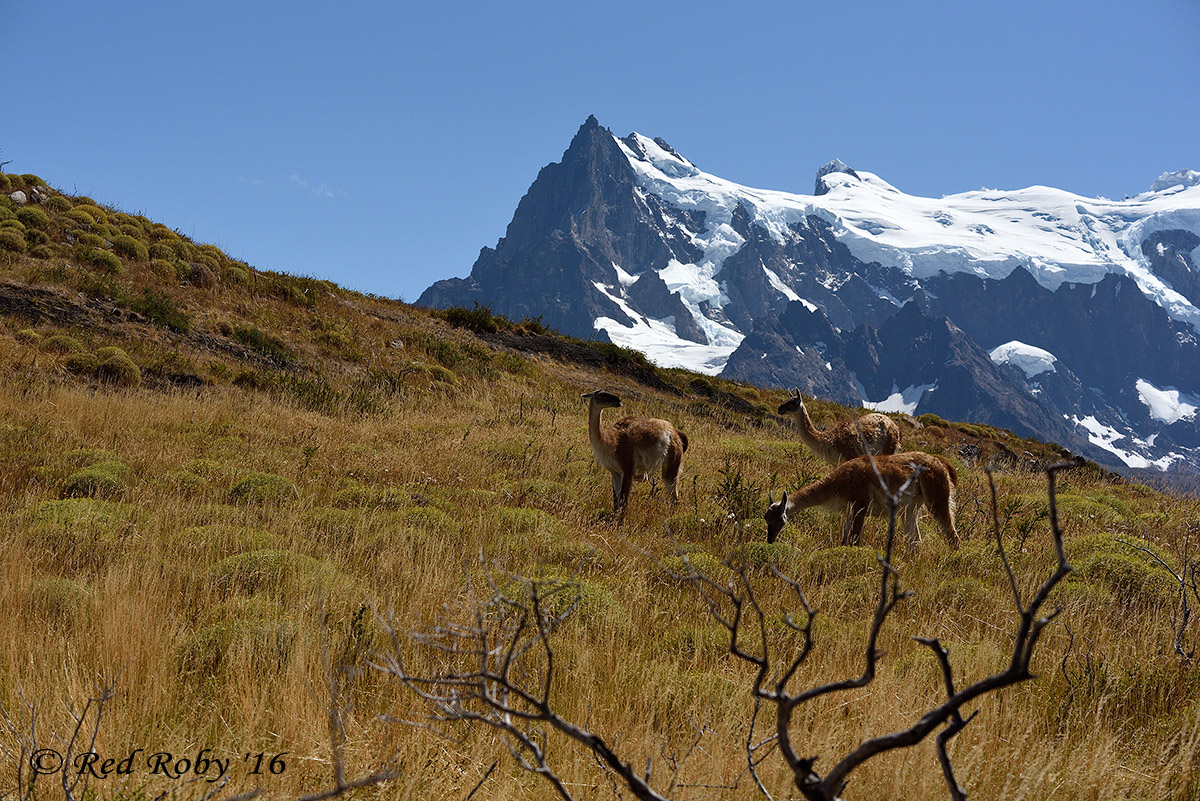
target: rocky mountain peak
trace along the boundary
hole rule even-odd
[[[819,168],[816,174],[815,182],[814,195],[819,196],[826,194],[830,189],[822,179],[826,176],[835,173],[845,173],[857,179],[861,180],[860,176],[838,158],[834,158]]]

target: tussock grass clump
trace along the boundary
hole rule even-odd
[[[523,537],[535,536],[545,540],[553,540],[561,538],[564,533],[564,527],[558,519],[542,510],[525,507],[502,507],[494,511],[494,516],[497,525],[508,535]]]
[[[663,651],[674,656],[691,660],[701,657],[716,658],[727,652],[729,647],[728,635],[713,626],[679,626],[668,631],[659,638],[658,643]]]
[[[103,498],[117,496],[124,488],[124,476],[128,470],[127,464],[117,461],[103,461],[74,472],[64,482],[61,489],[61,497],[66,498],[92,497]]]
[[[195,526],[191,526],[172,533],[166,538],[166,544],[172,553],[186,555],[202,563],[252,551],[281,549],[285,544],[280,536],[260,529],[235,523],[221,522]]]
[[[76,249],[76,257],[82,262],[103,272],[111,274],[120,274],[123,270],[121,259],[114,253],[95,247],[84,246]]]
[[[764,568],[775,567],[782,568],[795,560],[795,553],[792,547],[786,543],[781,542],[769,543],[758,540],[744,543],[736,548],[732,556],[733,564],[738,565],[743,565],[748,568]]]
[[[129,356],[124,349],[114,346],[106,346],[98,349],[95,353],[96,361],[95,376],[102,382],[119,387],[138,387],[141,382],[141,371]]]
[[[333,505],[342,509],[361,508],[403,509],[413,505],[412,496],[405,488],[383,487],[363,483],[354,479],[347,479],[342,488],[334,494]]]
[[[264,505],[276,505],[300,498],[299,487],[291,480],[278,475],[267,473],[251,473],[240,480],[230,488],[229,497],[235,503],[244,503]]]
[[[1160,566],[1151,564],[1129,553],[1098,552],[1087,556],[1078,563],[1077,572],[1079,580],[1098,585],[1127,605],[1132,604],[1152,605],[1172,603],[1178,592],[1178,585],[1167,571]]]
[[[283,592],[285,583],[309,578],[317,580],[326,568],[320,561],[311,557],[280,549],[262,549],[239,554],[225,558],[209,569],[208,574],[214,588],[221,592],[252,595],[260,592],[275,593]]]
[[[22,233],[8,228],[0,228],[0,250],[4,250],[17,253],[24,253],[28,247],[26,240]]]
[[[29,614],[48,622],[57,629],[78,629],[84,624],[92,609],[93,595],[91,588],[85,583],[75,579],[56,576],[46,576],[33,579],[29,587]]]
[[[233,338],[238,342],[253,350],[257,351],[273,358],[284,364],[289,363],[291,359],[290,353],[286,345],[278,338],[265,332],[253,325],[238,325],[234,327]]]
[[[670,580],[680,580],[693,570],[717,581],[723,581],[729,574],[729,570],[718,557],[696,545],[679,545],[675,554],[666,556],[659,560],[658,566],[660,575]]]
[[[38,502],[27,513],[27,519],[31,524],[97,531],[123,529],[133,521],[133,509],[129,505],[98,499],[82,498]]]
[[[956,609],[976,611],[998,605],[1005,600],[1003,592],[979,579],[972,577],[953,577],[940,582],[933,590],[930,599],[937,607],[947,609]]]
[[[144,288],[140,297],[131,304],[132,308],[144,315],[153,322],[164,326],[178,333],[187,333],[191,327],[190,317],[168,295],[150,288]]]
[[[31,206],[20,207],[16,212],[16,218],[28,228],[35,229],[44,229],[50,226],[50,218],[45,212],[38,208]]]
[[[807,579],[819,585],[834,580],[873,573],[880,570],[875,550],[861,546],[837,546],[816,552],[809,557],[805,574]]]
[[[205,626],[186,636],[177,649],[178,668],[184,675],[209,683],[229,679],[231,672],[245,663],[253,669],[264,670],[271,675],[287,667],[291,659],[297,634],[295,625],[286,619],[234,618]]]
[[[392,518],[395,522],[396,526],[438,536],[452,536],[461,533],[462,525],[443,510],[432,506],[425,506],[406,509],[395,513]]]

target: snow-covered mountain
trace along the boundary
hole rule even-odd
[[[432,306],[483,304],[511,317],[535,316],[571,335],[602,338],[643,351],[656,363],[767,384],[793,386],[847,403],[989,423],[1050,439],[1107,464],[1135,468],[1200,470],[1200,173],[1189,170],[1163,174],[1144,194],[1114,202],[1039,186],[1014,191],[982,190],[933,199],[907,195],[878,176],[834,161],[820,168],[812,196],[752,188],[704,172],[661,139],[613,136],[592,117],[580,129],[560,162],[543,167],[496,247],[483,249],[468,278],[439,281],[417,301]]]

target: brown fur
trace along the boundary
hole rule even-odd
[[[956,470],[946,459],[917,451],[874,457],[875,467],[865,455],[840,464],[824,477],[789,495],[785,492],[780,502],[772,502],[764,517],[768,524],[768,542],[774,542],[793,510],[817,506],[848,513],[843,533],[843,544],[858,544],[866,515],[888,516],[888,502],[879,481],[881,476],[890,494],[895,494],[910,479],[915,466],[921,473],[901,497],[897,512],[905,516],[911,545],[918,541],[917,514],[922,505],[928,507],[951,547],[957,548],[959,540],[954,521]]]
[[[860,417],[841,421],[825,430],[817,429],[811,419],[798,390],[796,395],[780,406],[777,413],[794,416],[800,439],[822,459],[830,464],[835,465],[869,453],[876,455],[897,453],[900,449],[901,436],[899,427],[894,420],[880,413],[869,413]]]
[[[688,437],[667,421],[655,418],[631,416],[623,418],[609,427],[602,426],[600,417],[602,409],[622,406],[620,398],[609,392],[598,390],[581,396],[589,402],[589,439],[595,459],[612,474],[614,511],[623,516],[634,478],[647,480],[652,472],[660,468],[672,505],[678,500],[677,482],[684,453],[688,447]]]

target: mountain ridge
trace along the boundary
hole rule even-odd
[[[1200,432],[1194,413],[1168,423],[1154,417],[1154,392],[1200,397],[1200,306],[1200,184],[1191,170],[1163,174],[1148,191],[1122,201],[1087,198],[1044,186],[1011,191],[981,190],[936,199],[908,196],[876,175],[834,160],[819,168],[812,196],[751,188],[706,173],[660,138],[613,135],[592,116],[580,127],[559,164],[543,168],[516,210],[503,240],[483,250],[467,278],[435,282],[416,303],[436,307],[480,303],[512,318],[535,317],[574,336],[593,337],[640,350],[656,363],[774,385],[798,385],[844,403],[957,417],[975,408],[1116,467],[1200,470]],[[897,358],[914,359],[917,331],[894,328],[910,340],[889,361],[871,358],[870,336],[915,301],[930,322],[946,318],[960,333],[936,370],[921,371]],[[1049,352],[1056,372],[1034,378],[985,356],[1008,343]],[[802,318],[787,309],[795,304],[826,319],[821,339],[804,341]],[[970,382],[952,375],[969,363]]]

